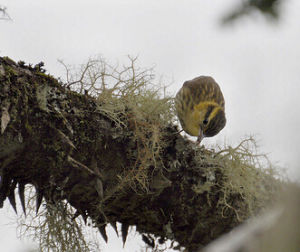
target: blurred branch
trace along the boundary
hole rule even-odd
[[[299,251],[300,247],[300,233],[298,228],[300,223],[300,197],[299,199],[300,191],[299,185],[291,185],[282,193],[280,202],[275,206],[267,211],[262,215],[253,219],[248,222],[241,225],[233,230],[228,234],[224,235],[218,239],[217,239],[200,251],[203,252],[253,252],[251,251],[260,252]]]

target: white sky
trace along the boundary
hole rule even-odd
[[[13,18],[12,22],[0,21],[0,56],[10,56],[15,61],[21,60],[35,64],[41,61],[45,62],[46,68],[51,74],[58,77],[64,73],[56,59],[62,59],[69,64],[82,64],[88,57],[101,54],[109,61],[124,61],[127,55],[139,55],[140,66],[149,67],[156,65],[156,74],[164,76],[166,80],[175,80],[168,91],[174,95],[184,81],[200,75],[212,75],[220,85],[225,97],[226,104],[227,126],[217,137],[203,140],[203,144],[223,143],[226,138],[226,143],[235,144],[243,137],[250,134],[255,135],[259,143],[261,152],[269,153],[271,161],[287,168],[291,179],[299,178],[298,169],[300,141],[298,130],[300,126],[299,112],[300,102],[299,96],[300,90],[300,21],[299,16],[300,2],[296,0],[286,1],[282,19],[277,25],[267,22],[257,13],[240,20],[232,26],[221,27],[218,20],[240,0],[217,1],[205,0],[80,0],[75,1],[47,0],[40,1],[28,0],[2,0],[1,4],[8,8],[9,15]],[[16,240],[14,227],[4,226],[13,211],[11,207],[8,214],[5,208],[0,210],[0,241],[2,249],[6,243],[6,251],[19,252],[21,248],[11,244]],[[121,251],[121,245],[117,248],[107,248],[107,251]],[[135,251],[127,245],[127,251]]]

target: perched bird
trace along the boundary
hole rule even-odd
[[[197,141],[198,145],[204,137],[211,137],[219,133],[224,128],[226,121],[224,107],[225,103],[224,98],[219,86],[212,77],[206,76],[200,76],[188,81],[186,81],[176,95],[175,100],[175,106],[179,120],[184,131],[192,136],[198,136]]]

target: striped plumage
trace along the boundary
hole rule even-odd
[[[185,82],[175,97],[175,106],[179,120],[184,131],[190,135],[194,136],[198,136],[197,143],[200,143],[203,137],[211,137],[219,133],[224,127],[226,123],[225,112],[225,105],[224,98],[219,86],[212,77],[205,76],[201,76]]]

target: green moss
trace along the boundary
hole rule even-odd
[[[38,76],[42,77],[43,79],[47,79],[46,80],[51,78],[53,80],[55,79],[51,76],[43,72],[37,71],[35,74]]]
[[[28,123],[30,122],[26,121],[24,126],[25,126],[26,131],[27,129],[27,133],[31,135],[33,131],[32,126]]]
[[[5,77],[9,80],[10,80],[14,77],[18,75],[17,74],[16,70],[12,69],[14,68],[8,65],[4,65],[5,75]]]

